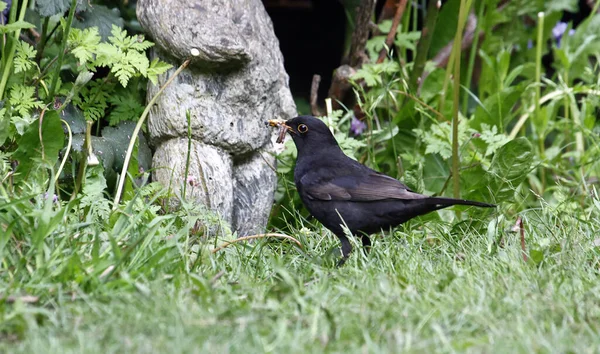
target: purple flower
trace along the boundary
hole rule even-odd
[[[191,186],[196,186],[197,184],[196,178],[192,175],[188,175],[186,179],[186,182]]]
[[[568,24],[564,22],[558,21],[552,30],[552,34],[556,41],[557,48],[560,48],[561,40],[564,34],[568,27]],[[568,33],[569,36],[571,36],[575,33],[575,29],[570,29]]]
[[[53,203],[57,203],[58,201],[58,196],[55,194],[53,194],[52,197],[52,201]],[[46,192],[44,192],[43,197],[44,199],[48,199],[48,193]]]
[[[3,25],[7,24],[9,12],[12,4],[12,0],[5,0],[4,2],[8,5],[2,13],[2,25]]]
[[[350,131],[356,136],[358,136],[362,134],[367,127],[365,123],[361,121],[354,116],[353,115],[351,122]]]

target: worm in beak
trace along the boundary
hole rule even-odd
[[[267,122],[269,126],[276,127],[280,128],[279,129],[279,133],[278,137],[276,141],[278,143],[283,143],[285,138],[285,136],[288,131],[292,133],[294,133],[293,132],[292,128],[286,125],[285,122],[281,121],[273,120],[268,120]]]

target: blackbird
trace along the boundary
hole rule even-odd
[[[350,158],[344,154],[330,130],[321,120],[311,116],[299,116],[282,123],[270,121],[270,125],[279,125],[281,130],[279,140],[281,142],[286,131],[290,134],[297,148],[297,158],[294,174],[295,185],[304,205],[313,216],[340,239],[342,256],[339,265],[343,264],[351,252],[352,247],[343,229],[344,224],[354,236],[360,237],[366,251],[371,245],[368,235],[403,223],[417,216],[454,205],[465,205],[481,207],[495,207],[495,205],[481,202],[441,197],[431,197],[414,192],[398,180],[373,170]]]

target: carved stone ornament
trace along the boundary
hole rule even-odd
[[[139,0],[137,7],[138,19],[157,45],[153,54],[174,65],[160,80],[157,86],[149,85],[148,98],[152,97],[185,59],[191,58],[191,63],[164,91],[151,111],[148,122],[150,142],[155,148],[153,160],[153,180],[179,188],[185,180],[204,181],[187,187],[187,196],[218,212],[240,236],[263,232],[270,212],[276,185],[275,162],[272,139],[274,132],[263,125],[266,119],[289,119],[297,114],[288,85],[288,79],[272,24],[260,0]],[[192,142],[191,157],[188,176],[184,176],[188,146],[187,111],[191,117]]]

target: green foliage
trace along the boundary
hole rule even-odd
[[[48,17],[63,13],[69,9],[70,4],[70,0],[44,0],[42,1],[36,1],[35,3],[38,12],[40,16],[44,17]]]
[[[101,39],[97,27],[92,27],[82,30],[72,29],[69,33],[69,38],[67,44],[71,50],[71,54],[78,60],[79,70],[87,69],[90,70],[94,68],[94,61],[96,52]]]
[[[139,37],[127,36],[126,32],[113,25],[111,33],[113,34],[108,38],[110,43],[103,43],[97,46],[97,50],[96,65],[109,67],[122,86],[126,87],[129,80],[134,74],[141,74],[146,78],[149,62],[144,52],[154,44]]]
[[[516,189],[526,177],[531,168],[533,155],[531,143],[525,138],[521,137],[504,144],[494,155],[487,176],[489,181],[488,185],[493,194],[491,195],[498,201],[506,200],[509,201],[513,200]]]
[[[42,185],[71,200],[73,210],[85,209],[95,202],[93,220],[110,217],[112,205],[108,202],[116,174],[113,168],[121,168],[132,128],[125,123],[137,120],[143,111],[147,81],[157,82],[159,76],[172,66],[157,59],[149,61],[145,53],[153,44],[139,35],[130,36],[122,27],[124,23],[118,12],[105,6],[84,2],[76,8],[70,8],[74,1],[36,1],[36,7],[28,6],[28,2],[13,2],[8,23],[0,26],[4,41],[0,47],[2,62],[0,67],[0,142],[2,192],[9,195],[24,195],[28,192],[38,193]],[[150,169],[149,149],[144,141],[130,165]],[[55,231],[50,228],[35,231],[36,244]],[[94,136],[107,129],[107,125],[119,126],[104,137]],[[99,166],[92,163],[99,155],[101,160]],[[103,35],[108,26],[112,35]],[[110,140],[110,136],[118,136],[119,141]],[[6,8],[6,3],[2,1],[0,7]],[[36,31],[20,31],[32,28]]]
[[[15,22],[4,25],[0,25],[0,34],[4,34],[12,32],[17,30],[34,28],[35,27],[33,24],[23,21],[15,21]]]
[[[37,52],[32,46],[24,42],[18,41],[16,44],[16,53],[14,61],[14,72],[17,73],[24,72],[38,65],[33,59],[36,57]]]
[[[41,124],[37,118],[34,125],[32,123],[18,141],[18,146],[12,158],[19,163],[17,170],[23,177],[28,176],[33,168],[51,166],[58,161],[59,151],[63,148],[64,142],[64,134],[61,125],[60,119],[57,113],[53,111],[49,111],[44,114]],[[38,167],[40,161],[45,163]]]
[[[42,108],[43,106],[42,102],[38,100],[34,97],[35,93],[35,88],[30,86],[26,86],[17,84],[11,88],[9,102],[12,106],[13,110],[22,116],[28,116],[33,108]]]
[[[498,203],[498,210],[485,211],[469,208],[442,211],[405,224],[384,237],[376,236],[369,256],[356,252],[342,269],[334,269],[337,240],[303,210],[293,184],[295,151],[289,138],[277,161],[279,179],[271,227],[297,237],[303,249],[285,241],[239,242],[212,254],[216,246],[234,237],[221,217],[148,181],[151,153],[141,136],[136,146],[125,201],[113,206],[110,197],[134,123],[143,109],[147,81],[155,82],[171,66],[144,54],[152,44],[139,36],[129,36],[119,24],[135,29],[135,18],[121,18],[118,10],[84,1],[79,6],[71,29],[63,18],[72,1],[52,0],[12,9],[11,22],[0,27],[5,40],[2,50],[0,126],[0,352],[170,352],[387,352],[391,351],[422,352],[584,352],[597,347],[600,313],[597,280],[600,257],[600,200],[597,193],[600,176],[600,124],[597,118],[600,16],[593,14],[579,24],[569,23],[559,45],[551,30],[565,11],[575,11],[578,1],[473,1],[478,43],[462,54],[459,101],[452,100],[454,87],[442,49],[454,39],[462,0],[444,1],[425,59],[442,58],[440,62],[415,63],[417,45],[428,32],[417,27],[428,15],[414,2],[407,2],[404,18],[394,40],[394,51],[382,63],[366,63],[353,78],[356,99],[366,131],[356,134],[354,110],[328,112],[324,118],[347,155],[400,179],[419,192],[450,196],[449,187],[457,178],[462,198]],[[383,35],[392,29],[390,20],[379,25],[380,34],[368,41],[367,54],[373,61],[383,46]],[[415,88],[405,82],[418,63],[426,69]],[[458,137],[452,137],[452,113],[459,104]],[[537,42],[537,14],[542,10],[546,16]],[[101,157],[98,165],[84,165],[90,156]],[[452,173],[451,159],[459,160],[459,174]],[[352,9],[358,2],[347,0],[343,5]],[[535,59],[538,48],[545,61]]]
[[[114,84],[104,81],[94,80],[79,90],[79,94],[74,97],[73,100],[74,104],[82,110],[86,119],[92,121],[96,121],[105,115],[105,112],[108,107],[108,100],[113,89]]]

